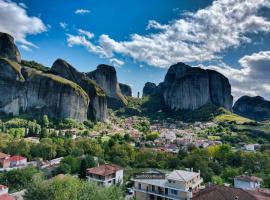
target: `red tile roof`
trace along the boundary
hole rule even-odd
[[[19,156],[14,156],[10,157],[10,160],[13,161],[20,161],[26,159],[25,157]]]
[[[5,194],[0,196],[0,200],[16,200],[16,198],[12,196],[9,195],[9,194]]]
[[[90,174],[94,174],[98,175],[105,176],[112,174],[122,169],[120,166],[113,164],[106,164],[92,168],[87,169],[87,173]]]
[[[214,185],[214,186],[207,187],[207,188],[200,191],[193,197],[193,200],[269,200],[270,198],[270,194],[265,193],[258,191],[254,191],[248,190],[250,191],[246,191],[242,189]]]

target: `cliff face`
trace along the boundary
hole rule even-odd
[[[5,33],[1,33],[0,31],[0,57],[9,59],[9,60],[18,62],[19,63],[21,62],[21,58],[20,53],[17,47],[14,42],[14,38],[11,36]]]
[[[88,118],[89,118],[96,121],[103,121],[103,122],[107,120],[107,101],[105,93],[101,87],[97,85],[94,81],[88,78],[84,73],[78,72],[75,68],[65,61],[61,59],[57,59],[54,63],[51,69],[51,72],[60,76],[76,83],[81,86],[88,95],[90,97],[90,101],[88,109]]]
[[[123,106],[127,104],[126,100],[121,92],[121,90],[118,82],[115,68],[111,66],[107,65],[99,65],[96,70],[88,73],[87,74],[88,77],[96,82],[104,90],[107,97],[107,101],[108,105],[109,108],[116,109]]]
[[[179,110],[183,109],[192,110],[196,109],[204,105],[210,104],[214,105],[218,107],[223,107],[230,110],[232,105],[231,87],[229,83],[228,79],[221,74],[215,71],[211,70],[206,70],[199,68],[195,67],[191,67],[182,63],[178,63],[170,67],[165,77],[165,80],[158,86],[152,83],[147,83],[144,88],[144,96],[153,94],[160,93],[164,101],[164,106],[169,108],[173,110]]]
[[[144,87],[143,90],[143,97],[151,95],[155,93],[157,89],[157,85],[155,83],[147,82]]]
[[[132,96],[132,90],[130,86],[122,83],[119,83],[120,88],[121,92],[124,96]]]
[[[14,56],[10,55],[5,58],[0,58],[0,113],[16,115],[25,113],[36,116],[36,115],[40,116],[45,114],[53,118],[72,118],[81,122],[87,119],[87,110],[89,102],[88,96],[80,86],[75,83],[68,80],[52,74],[45,73],[41,71],[26,67],[21,66],[16,58],[17,53],[14,51]],[[0,41],[3,45],[6,41]],[[7,40],[5,36],[3,40]]]
[[[257,96],[256,97],[242,96],[242,97],[238,99],[235,103],[233,107],[233,111],[238,114],[243,116],[248,117],[252,119],[259,120],[265,120],[270,118],[270,101],[265,100],[263,97]]]

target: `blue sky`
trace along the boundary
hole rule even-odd
[[[147,81],[158,83],[162,81],[169,66],[180,61],[193,65],[218,70],[229,78],[233,88],[233,95],[237,98],[242,95],[261,95],[270,100],[270,83],[268,79],[270,75],[270,18],[269,14],[270,4],[268,0],[246,0],[246,2],[239,0],[186,0],[136,0],[132,1],[122,0],[72,0],[68,1],[64,0],[45,1],[37,0],[16,0],[12,1],[0,0],[0,31],[8,32],[14,36],[21,51],[23,59],[36,61],[50,67],[57,58],[65,59],[80,71],[86,72],[94,70],[98,64],[104,63],[113,65],[117,68],[119,82],[131,85],[135,96],[141,90]]]

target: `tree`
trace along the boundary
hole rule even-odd
[[[49,181],[42,180],[41,178],[35,178],[32,184],[28,186],[24,198],[26,200],[37,200],[37,196],[39,200],[62,200],[66,199],[87,200],[123,200],[123,194],[120,188],[114,186],[109,188],[98,186],[96,184],[84,181],[79,181],[81,180],[68,176],[63,177],[56,177]]]
[[[37,169],[30,167],[29,168],[19,169],[13,170],[8,172],[4,174],[0,181],[2,183],[8,186],[10,191],[12,192],[17,191],[24,189],[29,185],[31,184],[31,180],[34,175],[39,173]]]
[[[44,138],[48,138],[49,137],[49,133],[47,129],[48,128],[42,128],[40,135],[40,139]]]
[[[83,179],[87,178],[86,177],[87,164],[85,159],[84,158],[81,162],[79,170],[79,178]]]
[[[47,115],[44,115],[42,121],[42,123],[43,127],[48,128],[49,126],[49,119]]]

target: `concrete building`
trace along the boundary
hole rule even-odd
[[[0,152],[0,168],[9,168],[10,166],[10,161],[9,158],[10,160],[10,155]]]
[[[248,190],[252,190],[255,189],[260,188],[260,184],[262,181],[262,179],[258,177],[254,176],[250,176],[243,175],[239,176],[238,176],[234,178],[234,184],[235,188],[239,188]]]
[[[166,174],[164,179],[134,179],[134,184],[135,198],[138,200],[188,200],[192,198],[193,194],[199,191],[202,180],[200,177],[200,173],[189,171],[179,170],[175,170],[171,172]]]
[[[95,181],[98,185],[109,186],[113,185],[114,184],[122,184],[123,182],[123,168],[120,167],[120,166],[113,164],[105,164],[96,167],[87,169],[87,177],[88,181]]]
[[[14,156],[13,156],[9,158],[10,162],[10,167],[14,167],[23,166],[27,165],[27,158],[20,156],[16,156],[18,155]]]

